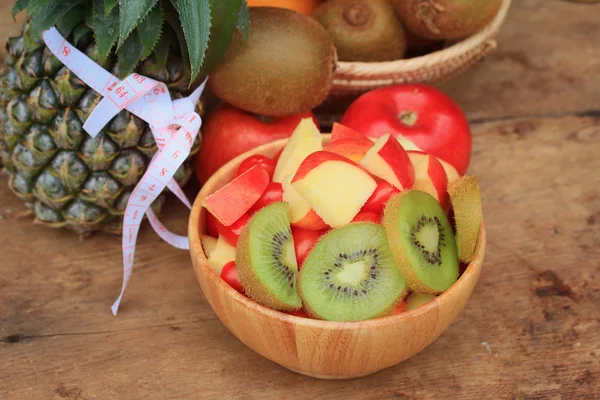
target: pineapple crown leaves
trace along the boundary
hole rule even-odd
[[[31,21],[31,28],[29,34],[33,37],[39,37],[43,31],[54,26],[66,37],[72,34],[74,38],[89,29],[93,31],[96,44],[96,56],[101,62],[111,54],[116,54],[119,62],[119,77],[123,78],[133,71],[142,60],[153,55],[156,68],[160,69],[166,65],[168,53],[177,46],[189,73],[189,86],[199,77],[210,73],[219,63],[224,56],[234,33],[238,29],[247,40],[249,32],[249,21],[248,10],[245,0],[16,0],[12,11],[13,17],[25,10]]]

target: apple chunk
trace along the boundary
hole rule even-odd
[[[205,254],[206,254],[207,258],[211,256],[215,249],[216,248],[218,239],[208,235],[202,235],[201,239],[201,243]]]
[[[222,269],[224,265],[231,261],[235,261],[235,248],[231,245],[220,235],[216,242],[215,247],[207,255],[208,261],[210,265],[217,275],[220,275]]]
[[[299,166],[308,155],[323,148],[322,143],[322,136],[319,130],[315,124],[312,118],[305,118],[300,121],[280,155],[277,162],[273,176],[273,182],[277,182],[282,183],[284,179],[288,176],[295,174]]]
[[[374,143],[369,139],[365,137],[362,137],[357,139],[347,138],[338,139],[337,141],[331,142],[323,148],[323,150],[338,154],[358,163],[363,159],[369,150],[373,147]]]
[[[269,173],[260,165],[256,165],[237,177],[215,192],[204,199],[203,206],[206,207],[211,214],[216,217],[219,222],[225,226],[230,226],[249,210],[257,201],[262,195],[269,183]]]
[[[325,151],[318,151],[310,155],[303,161],[291,182],[291,186],[308,202],[317,215],[321,217],[325,223],[332,227],[339,227],[350,223],[357,214],[376,188],[377,184],[371,175],[350,160],[337,154]]]
[[[414,189],[426,192],[432,195],[444,207],[447,205],[448,197],[447,189],[448,185],[448,180],[445,169],[439,160],[434,156],[421,152],[409,151],[408,155],[414,167],[415,173],[415,181],[412,189]]]
[[[369,140],[366,136],[355,130],[346,126],[336,122],[332,127],[331,138],[330,140],[332,143],[342,139],[349,139],[360,140],[366,137],[368,141]]]
[[[289,202],[290,210],[290,221],[292,226],[308,230],[318,231],[328,228],[328,226],[315,212],[310,205],[291,185],[291,180],[293,176],[289,176],[282,182],[283,192],[283,201]]]
[[[461,176],[455,168],[450,164],[443,160],[438,158],[438,160],[442,165],[446,173],[448,181],[448,185],[449,185],[459,180]]]
[[[414,181],[414,169],[408,155],[398,141],[389,134],[385,134],[379,138],[368,152],[359,164],[372,174],[388,182],[400,190],[410,189],[413,185]]]

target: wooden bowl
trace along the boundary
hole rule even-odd
[[[355,95],[384,86],[407,83],[422,83],[439,84],[467,70],[487,55],[497,47],[495,37],[506,18],[512,0],[503,0],[501,7],[493,21],[480,31],[473,35],[454,43],[449,44],[442,49],[421,56],[384,62],[347,62],[339,61],[334,72],[332,88],[329,97],[334,98],[342,96]]]
[[[286,138],[262,146],[235,158],[215,173],[205,184],[195,200],[189,221],[189,233],[190,251],[195,273],[205,296],[217,316],[238,339],[262,356],[298,373],[318,378],[337,379],[361,377],[395,365],[417,354],[441,335],[461,311],[474,289],[482,268],[486,242],[485,226],[481,225],[476,255],[466,270],[452,287],[424,306],[396,315],[371,320],[355,322],[331,322],[293,316],[264,307],[234,290],[211,269],[201,244],[201,236],[205,231],[207,210],[201,205],[204,198],[230,181],[241,162],[250,155],[262,154],[272,158],[287,143]],[[328,142],[330,135],[324,135],[324,142]]]

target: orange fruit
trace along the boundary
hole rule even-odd
[[[312,15],[319,3],[319,0],[247,0],[248,7],[274,7],[290,9],[307,15]]]

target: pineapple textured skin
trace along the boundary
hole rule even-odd
[[[148,124],[124,109],[116,115],[94,139],[83,130],[83,124],[101,99],[100,95],[83,83],[47,49],[41,39],[33,40],[26,33],[30,25],[24,24],[22,36],[9,38],[7,42],[6,70],[0,78],[0,156],[10,189],[35,213],[35,221],[55,228],[68,228],[83,236],[96,231],[105,231],[118,234],[122,231],[122,218],[130,194],[145,171],[157,147]],[[161,70],[156,70],[152,56],[143,61],[137,69],[138,73],[165,82],[168,86],[173,99],[186,96],[187,83],[183,65],[177,54],[170,54],[166,66]],[[174,178],[182,185],[188,181],[192,173],[192,158],[199,146],[198,138],[189,157],[177,172]],[[92,33],[77,40],[77,47],[94,59],[95,51]],[[118,75],[118,66],[113,56],[99,64],[113,74]],[[153,203],[153,209],[159,212],[165,196],[165,192]],[[201,100],[195,110],[203,115],[203,104]]]

